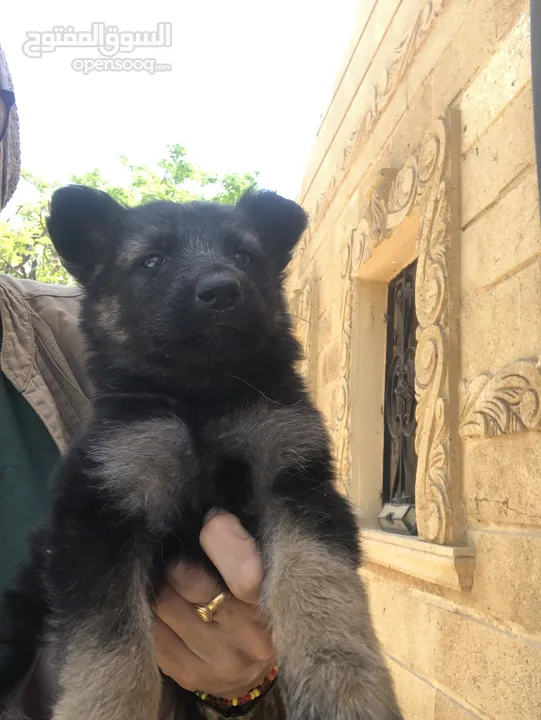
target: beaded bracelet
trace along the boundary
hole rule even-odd
[[[248,712],[256,702],[274,686],[277,678],[278,666],[275,666],[263,680],[254,688],[247,693],[239,697],[231,698],[215,696],[201,691],[196,691],[195,693],[199,699],[227,717],[239,717]]]

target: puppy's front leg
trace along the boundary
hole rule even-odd
[[[278,468],[278,475],[263,483],[267,490],[267,500],[262,502],[264,516],[262,544],[266,569],[263,595],[280,663],[281,683],[284,691],[288,720],[401,720],[391,678],[386,666],[372,625],[366,593],[358,573],[360,555],[358,527],[349,504],[334,488],[332,462],[324,431],[316,417],[312,422],[303,424],[304,436],[280,438],[280,443],[269,440],[266,447],[282,447],[280,453],[268,467]]]
[[[52,625],[52,631],[58,642],[59,650],[58,654],[60,697],[54,709],[53,720],[154,720],[158,717],[161,689],[161,679],[154,655],[152,610],[149,602],[147,569],[142,558],[134,555],[132,560],[122,559],[122,563],[113,564],[108,568],[102,566],[94,576],[94,567],[85,568],[81,557],[81,568],[71,588],[64,588],[66,600],[57,609]],[[116,549],[109,548],[112,557]]]
[[[372,628],[366,595],[355,566],[349,557],[290,518],[282,516],[268,536],[267,557],[267,575],[264,586],[264,604],[271,620],[273,637],[280,663],[280,672],[288,720],[401,720],[402,716],[397,705],[392,684]]]

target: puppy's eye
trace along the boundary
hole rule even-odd
[[[156,268],[161,265],[165,262],[165,258],[159,255],[154,255],[146,258],[143,262],[143,267],[150,269]]]
[[[244,250],[238,250],[235,255],[235,259],[243,266],[249,265],[252,260],[252,255],[248,252]]]

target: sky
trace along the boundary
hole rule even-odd
[[[166,154],[168,144],[179,143],[187,148],[190,160],[209,172],[260,172],[260,184],[293,199],[297,195],[322,116],[332,96],[332,90],[353,26],[357,0],[336,0],[318,3],[310,0],[152,0],[139,5],[122,0],[87,3],[59,0],[10,2],[8,17],[2,19],[0,38],[13,78],[21,124],[23,167],[47,179],[67,182],[70,176],[99,167],[110,180],[120,179],[117,157],[125,153],[133,163],[152,165]],[[146,71],[111,70],[111,60],[144,59]],[[109,52],[109,69],[100,71],[96,60]],[[163,46],[129,47],[129,42],[155,41]],[[171,66],[170,71],[148,71],[156,62]],[[14,200],[24,199],[25,188],[21,185]],[[91,45],[94,38],[107,47],[103,50]],[[133,35],[135,30],[156,35]],[[66,35],[70,30],[88,35]]]

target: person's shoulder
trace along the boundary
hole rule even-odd
[[[81,287],[56,284],[43,283],[29,279],[16,278],[5,274],[0,274],[0,285],[8,290],[19,293],[27,298],[42,296],[59,297],[80,297],[84,294]]]
[[[44,283],[28,279],[21,279],[0,273],[0,285],[7,293],[15,293],[28,300],[41,297],[60,298],[81,298],[83,294],[83,290],[77,286],[73,286]]]

